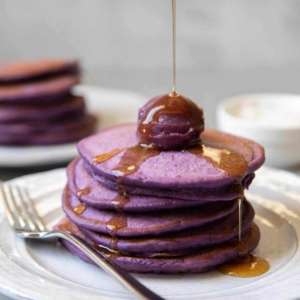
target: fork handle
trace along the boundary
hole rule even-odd
[[[139,299],[148,300],[164,300],[164,299],[150,290],[142,284],[127,272],[122,269],[110,260],[103,254],[97,251],[81,238],[73,234],[64,231],[57,230],[48,232],[42,238],[52,238],[54,237],[63,239],[69,242],[76,247],[85,254],[96,264],[100,267],[107,273],[111,275],[130,291]]]

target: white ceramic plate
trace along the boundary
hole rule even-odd
[[[74,88],[74,93],[85,96],[88,110],[99,117],[99,129],[120,123],[132,122],[136,122],[137,116],[137,111],[148,99],[141,95],[127,91],[106,89],[87,85],[80,85]],[[19,167],[34,166],[44,164],[50,164],[67,162],[73,159],[77,154],[76,143],[68,143],[70,144],[47,146],[32,146],[22,147],[0,146],[0,167]]]
[[[167,299],[231,299],[235,300],[246,299],[299,299],[300,291],[300,254],[298,242],[300,235],[300,178],[287,172],[264,168],[257,173],[257,177],[251,188],[248,198],[254,205],[257,213],[256,220],[261,230],[262,236],[260,244],[255,252],[268,260],[271,266],[270,271],[263,276],[251,278],[237,278],[227,276],[215,271],[206,274],[158,275],[134,275],[146,285]],[[66,299],[81,300],[90,299],[131,299],[130,295],[117,283],[99,268],[84,262],[57,244],[43,243],[22,240],[16,237],[10,229],[3,213],[3,208],[0,207],[0,292],[19,299]],[[49,228],[63,215],[60,206],[60,196],[66,180],[64,168],[47,172],[25,176],[10,182],[28,187],[31,196],[35,201],[37,209],[44,219]]]

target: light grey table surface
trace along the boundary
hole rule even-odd
[[[217,105],[224,99],[235,95],[249,93],[291,93],[300,94],[300,86],[299,82],[300,74],[300,65],[292,65],[283,67],[240,70],[220,70],[216,69],[198,70],[178,70],[178,80],[177,89],[178,93],[185,95],[192,99],[205,109],[206,127],[215,127],[215,110]],[[170,92],[172,87],[172,70],[150,70],[128,69],[116,66],[115,68],[88,68],[85,72],[85,82],[89,84],[107,88],[128,90],[137,92],[145,95],[150,98],[156,95]],[[29,168],[0,168],[0,179],[7,180],[20,176],[59,167],[65,166],[67,164],[43,166]],[[300,166],[296,166],[288,170],[300,176]],[[3,295],[0,295],[0,300],[10,299]]]

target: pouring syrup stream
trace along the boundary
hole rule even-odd
[[[176,95],[176,0],[172,0],[172,16],[173,34],[173,95]]]

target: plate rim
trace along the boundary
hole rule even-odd
[[[275,169],[267,167],[263,167],[258,173],[264,175],[264,173],[269,173],[269,174],[273,173],[274,176],[278,176],[280,174],[285,177],[292,180],[296,183],[298,183],[300,188],[300,177],[294,174],[284,170]],[[6,182],[13,183],[24,180],[28,180],[30,178],[38,178],[42,175],[49,175],[58,173],[65,174],[65,168],[61,168],[42,172],[33,174],[24,175],[20,177],[8,181]],[[20,299],[32,299],[29,293],[25,296],[20,293],[15,294],[12,287],[10,290],[8,286],[4,287],[2,282],[0,282],[0,291],[5,295],[12,297],[16,296]],[[0,206],[0,210],[1,222],[3,222],[4,216],[3,212],[3,208],[4,207]],[[300,293],[300,287],[294,286],[294,291]],[[286,284],[287,281],[291,281],[291,278],[286,278],[288,279],[283,280],[282,284]],[[208,299],[219,299],[218,297],[214,297],[213,295],[209,295]],[[243,286],[239,287],[233,289],[235,290],[243,290]],[[296,251],[299,255],[299,244],[298,242]],[[292,278],[300,277],[299,273]],[[224,298],[228,298],[229,296],[225,294],[224,293]],[[270,209],[269,210],[278,215],[277,213]],[[287,180],[286,186],[289,186]],[[262,205],[264,208],[268,209],[268,208]],[[0,250],[1,248],[1,240],[0,242]],[[101,296],[105,299],[105,295]],[[191,299],[191,296],[187,298],[187,299]],[[109,296],[107,299],[111,299]],[[283,297],[279,299],[284,299]],[[248,299],[247,297],[244,299]],[[273,299],[277,299],[276,297]],[[255,183],[252,184],[255,185]]]

